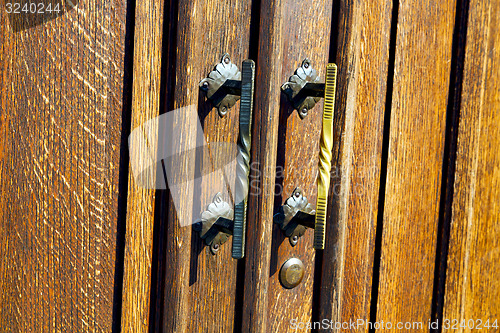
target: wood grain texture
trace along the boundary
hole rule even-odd
[[[275,188],[277,139],[279,122],[280,87],[283,82],[283,75],[290,75],[282,72],[284,43],[281,32],[283,28],[283,2],[279,0],[261,0],[259,31],[258,54],[256,65],[256,77],[252,142],[252,166],[250,176],[252,181],[248,201],[246,258],[245,256],[244,300],[242,318],[242,332],[268,332],[268,299],[271,249],[273,223],[272,219]]]
[[[398,15],[389,141],[380,270],[380,280],[378,294],[377,321],[392,322],[427,322],[431,315],[431,305],[435,258],[444,142],[447,96],[449,85],[452,37],[454,23],[455,1],[400,1]],[[427,331],[428,327],[424,325],[423,330]]]
[[[313,230],[309,229],[300,239],[294,248],[278,226],[274,223],[271,250],[268,294],[269,300],[267,332],[281,332],[289,330],[291,320],[302,322],[310,322],[312,316],[315,251],[313,247]],[[283,93],[280,99],[269,106],[280,110],[277,153],[276,180],[274,204],[274,214],[292,193],[295,187],[299,186],[313,207],[316,203],[319,147],[319,142],[322,124],[323,98],[319,101],[313,109],[308,112],[308,116],[302,119]],[[282,40],[282,59],[279,65],[270,71],[277,72],[275,84],[279,87],[286,82],[305,58],[311,59],[311,65],[317,72],[320,77],[320,82],[325,82],[326,65],[328,60],[332,10],[332,0],[311,1],[303,1],[281,0],[282,29],[273,31],[274,37]],[[280,284],[279,273],[281,266],[291,257],[299,258],[305,264],[305,275],[301,283],[293,289],[286,289]],[[269,166],[265,166],[265,170],[274,170]]]
[[[149,325],[151,275],[155,198],[155,188],[146,188],[134,176],[131,162],[129,174],[127,197],[126,232],[125,243],[121,328],[123,332],[147,332]],[[155,1],[137,1],[136,6],[135,17],[133,71],[132,102],[131,127],[132,131],[159,116],[161,70],[163,12],[164,0]],[[145,147],[132,141],[130,148],[130,155],[133,160],[140,156]],[[153,142],[149,142],[152,151],[157,145]],[[155,133],[145,133],[153,137]],[[154,125],[152,129],[159,130]]]
[[[54,20],[14,33],[2,8],[0,16],[0,115],[1,119],[0,158],[0,300],[0,327],[3,332],[111,332],[112,323],[119,170],[125,37],[125,1],[82,1],[72,10]]]
[[[500,70],[500,37],[498,33],[500,5],[500,1],[471,1],[470,4],[461,103],[453,203],[446,284],[444,312],[443,319],[458,319],[457,332],[467,332],[472,331],[459,326],[463,320],[475,319],[476,326],[481,319],[483,324],[488,320],[493,324],[494,320],[500,320],[500,289],[498,277],[500,258],[500,244],[498,238],[500,231],[500,155],[498,151],[500,144]]]
[[[342,1],[340,5],[339,40],[337,59],[339,66],[337,102],[336,107],[336,132],[337,144],[334,151],[335,160],[332,175],[332,187],[330,193],[330,217],[328,223],[327,243],[323,255],[319,317],[341,322],[355,321],[361,319],[368,321],[370,317],[370,309],[375,233],[377,221],[380,171],[389,56],[389,42],[391,26],[391,3],[386,1]],[[361,328],[356,331],[367,331]]]
[[[221,60],[223,54],[228,53],[232,61],[241,70],[242,60],[248,58],[250,29],[251,0],[234,0],[223,2],[201,0],[191,1],[178,2],[178,13],[175,70],[175,84],[170,103],[174,113],[177,108],[194,108],[198,116],[185,118],[181,115],[177,116],[172,130],[185,134],[176,139],[175,146],[182,150],[196,140],[196,136],[203,134],[210,147],[198,153],[187,151],[181,161],[171,163],[185,163],[184,172],[173,172],[170,177],[178,182],[181,178],[193,180],[201,169],[203,177],[199,178],[200,183],[192,187],[178,188],[174,192],[171,187],[168,208],[168,218],[165,245],[165,289],[163,299],[163,332],[233,332],[236,298],[237,261],[231,258],[231,241],[225,242],[214,257],[197,232],[192,231],[191,224],[200,218],[202,212],[196,204],[200,204],[203,210],[217,192],[221,191],[225,200],[232,205],[232,201],[227,189],[219,187],[223,178],[217,171],[217,166],[224,166],[231,154],[231,147],[235,147],[238,135],[239,102],[221,119],[216,109],[206,100],[198,85]],[[196,124],[199,120],[204,133],[197,133]]]

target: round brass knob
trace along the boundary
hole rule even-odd
[[[281,284],[287,289],[291,289],[299,285],[302,280],[304,276],[304,272],[305,270],[304,265],[300,259],[296,258],[290,258],[283,264],[280,270],[280,274],[279,275]]]

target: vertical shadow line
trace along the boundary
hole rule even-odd
[[[433,293],[431,315],[431,319],[434,323],[437,319],[441,324],[443,317],[447,262],[450,234],[453,198],[454,192],[454,182],[456,162],[458,132],[459,124],[463,75],[469,6],[469,0],[458,0],[456,6],[456,13],[452,47],[452,60],[450,70],[450,79],[446,119],[445,140],[443,156],[443,160],[440,203],[438,223],[438,234],[436,250]],[[441,332],[441,328],[439,324],[437,328],[432,328],[430,332]]]
[[[375,243],[372,286],[370,310],[370,322],[375,323],[377,319],[377,309],[380,274],[380,267],[382,246],[383,224],[385,198],[387,174],[388,156],[390,133],[390,126],[392,103],[396,46],[399,4],[399,0],[394,0],[393,5],[391,23],[389,58],[387,81],[387,90],[386,97],[384,118],[383,141],[381,163],[379,199],[378,206],[377,222],[375,238]],[[373,325],[368,332],[372,333],[376,332]]]
[[[135,30],[135,18],[136,0],[128,0],[126,7],[125,38],[124,53],[124,70],[122,104],[122,120],[120,150],[119,173],[118,196],[117,226],[116,237],[115,264],[113,300],[112,321],[112,332],[117,333],[121,332],[122,303],[123,294],[124,259],[125,249],[126,223],[128,188],[129,164],[128,137],[131,130],[132,100],[133,74],[134,38]]]
[[[162,173],[167,189],[156,191],[155,202],[151,272],[150,308],[149,317],[149,332],[160,332],[163,326],[164,302],[163,298],[165,283],[166,249],[166,244],[169,202],[170,192],[169,192],[164,160],[161,160]],[[174,108],[174,93],[176,66],[177,25],[178,9],[178,1],[174,0],[165,0],[164,7],[163,18],[162,48],[160,78],[160,104],[159,115],[163,115]],[[168,143],[160,144],[158,146],[158,152],[159,156],[163,156],[161,149]],[[159,137],[165,137],[158,133]]]

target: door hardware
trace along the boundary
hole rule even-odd
[[[304,277],[305,269],[304,265],[300,259],[296,258],[290,258],[283,264],[280,270],[279,276],[280,282],[286,289],[291,289],[299,285],[303,278]]]
[[[298,187],[294,189],[292,194],[280,208],[278,213],[274,215],[274,222],[278,224],[288,238],[291,245],[294,246],[297,244],[299,238],[304,235],[307,228],[311,228],[314,229],[315,215],[316,212],[303,194],[301,189]]]
[[[220,63],[216,65],[206,78],[202,79],[199,84],[200,89],[206,93],[207,97],[217,109],[220,117],[224,117],[227,113],[229,109],[233,107],[240,98],[241,94],[241,73],[236,65],[232,63],[228,53],[223,55]]]
[[[249,188],[249,181],[251,141],[251,131],[254,89],[255,71],[255,65],[254,61],[248,59],[243,61],[242,66],[241,81],[228,80],[231,87],[237,87],[232,93],[239,93],[241,97],[239,119],[238,155],[236,159],[236,174],[234,188],[234,202],[236,203],[233,211],[228,203],[224,201],[219,193],[215,196],[213,201],[202,215],[201,221],[197,224],[196,228],[200,233],[201,237],[210,248],[212,253],[215,254],[223,243],[228,239],[230,235],[233,235],[232,247],[232,257],[236,259],[240,259],[244,257],[246,229],[247,199]],[[208,79],[203,79],[199,86],[208,86],[204,83],[209,81],[208,88],[213,87],[216,80]],[[221,61],[227,65],[231,63],[226,53]],[[219,92],[225,84],[219,85],[219,87],[214,94]],[[226,104],[221,104],[221,108],[224,108]]]
[[[318,171],[317,188],[316,216],[314,234],[314,248],[318,250],[323,250],[325,242],[325,232],[328,194],[330,185],[330,175],[332,158],[333,140],[333,125],[337,67],[335,64],[332,63],[327,65],[326,72],[323,113],[322,122],[322,128],[320,140],[320,147]]]
[[[322,129],[320,139],[320,147],[317,184],[317,194],[316,211],[314,211],[303,194],[300,188],[296,188],[293,192],[291,197],[286,200],[284,205],[280,207],[279,212],[274,216],[274,220],[280,227],[289,239],[291,245],[295,246],[298,240],[305,232],[306,228],[314,228],[314,249],[324,249],[327,206],[327,201],[330,184],[330,177],[333,143],[333,118],[336,82],[336,76],[337,68],[335,64],[328,64],[326,70],[326,80],[324,88],[324,102],[322,122]],[[305,59],[302,66],[307,63],[308,59]]]
[[[233,234],[233,221],[234,211],[228,203],[221,198],[221,193],[217,193],[213,198],[213,202],[208,205],[207,210],[201,214],[201,221],[194,224],[194,229],[200,233],[200,237],[204,240],[206,245],[209,246],[212,254],[216,254],[220,248],[220,246],[228,240],[229,236]]]
[[[288,82],[284,83],[281,88],[299,114],[302,119],[306,117],[308,113],[324,95],[325,89],[325,83],[320,83],[320,78],[318,75],[316,70],[312,67],[311,62],[307,57],[302,62],[301,66],[296,69],[293,75],[289,78]]]

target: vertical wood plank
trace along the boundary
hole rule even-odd
[[[270,258],[270,265],[268,295],[269,301],[267,331],[279,332],[288,330],[293,322],[310,322],[312,315],[315,254],[313,247],[313,230],[309,229],[300,239],[295,247],[292,247],[277,224],[273,224]],[[270,106],[280,110],[277,138],[277,165],[275,169],[269,166],[262,167],[265,172],[271,173],[275,170],[276,184],[273,191],[276,196],[274,200],[274,214],[291,195],[295,187],[300,187],[313,207],[316,202],[319,144],[322,123],[323,99],[319,101],[313,109],[309,110],[308,114],[303,120],[283,93],[278,103]],[[325,82],[325,75],[329,52],[332,9],[332,0],[313,1],[299,1],[285,0],[281,2],[282,29],[273,31],[274,37],[282,40],[282,62],[270,71],[276,72],[280,80],[274,83],[279,87],[286,82],[305,58],[310,59],[312,67],[316,70],[321,82]],[[279,277],[280,267],[291,257],[298,258],[305,264],[305,274],[301,283],[293,289],[286,289],[280,284]]]
[[[283,39],[280,33],[283,28],[283,2],[279,0],[261,0],[258,50],[256,74],[254,117],[252,139],[252,166],[250,176],[254,185],[251,189],[248,200],[247,243],[247,252],[245,260],[244,297],[242,320],[242,332],[268,332],[268,300],[273,208],[275,185],[275,177],[277,141],[279,118],[280,87],[283,81],[282,65],[283,57]]]
[[[155,189],[145,188],[133,177],[132,164],[129,169],[127,200],[126,231],[125,244],[121,327],[123,332],[148,332],[149,321],[153,235],[155,200]],[[134,44],[131,130],[138,128],[146,122],[159,116],[160,108],[160,97],[161,65],[163,28],[164,0],[155,1],[136,1]],[[130,153],[131,159],[141,155],[141,150],[146,147],[132,144]],[[145,133],[150,136],[154,133]]]
[[[205,171],[215,171],[206,165],[221,165],[229,154],[219,144],[235,144],[238,136],[239,102],[229,110],[225,118],[220,118],[216,109],[205,98],[198,85],[221,60],[223,54],[228,53],[232,62],[241,70],[242,60],[248,58],[249,48],[251,9],[251,0],[234,0],[223,2],[201,0],[191,1],[178,2],[178,14],[175,69],[175,85],[171,100],[166,102],[172,106],[173,112],[180,108],[194,109],[197,113],[197,117],[179,115],[172,129],[184,135],[178,137],[175,146],[182,150],[196,140],[196,122],[199,120],[203,129],[204,138],[213,148],[206,147],[202,153],[186,152],[189,156],[183,156],[180,161],[172,161],[172,166],[176,163],[186,163],[185,172],[172,172],[171,179],[195,180],[195,171],[204,170],[200,185],[193,187],[188,186],[171,192],[168,206],[168,218],[165,245],[165,289],[163,297],[163,332],[212,332],[233,331],[236,299],[237,261],[231,258],[231,239],[222,245],[216,255],[211,254],[209,247],[205,246],[198,233],[193,231],[190,223],[199,220],[201,213],[193,203],[202,202],[207,203],[206,198],[213,199],[215,185],[219,180],[217,174],[206,174]],[[225,201],[231,204],[231,200],[223,192]]]
[[[14,32],[8,20],[3,1],[0,17],[0,133],[0,245],[0,328],[6,332],[108,332],[112,330],[119,173],[124,67],[126,1],[81,1],[76,7],[57,18]]]
[[[377,220],[380,172],[389,57],[389,41],[390,37],[392,4],[386,1],[341,1],[340,7],[338,56],[336,61],[339,65],[338,88],[336,107],[336,135],[337,141],[330,197],[330,213],[325,250],[323,251],[319,317],[339,322],[355,321],[359,319],[369,322],[372,282],[372,276],[375,236]],[[356,331],[367,331],[363,327]]]
[[[446,281],[444,312],[443,319],[458,320],[457,332],[468,332],[472,330],[460,327],[463,319],[468,324],[469,319],[474,319],[475,325],[488,330],[484,325],[488,319],[491,326],[495,320],[500,321],[500,290],[498,277],[500,258],[500,245],[498,238],[500,231],[500,155],[497,150],[500,145],[500,37],[498,33],[500,5],[500,1],[471,1],[470,5],[461,101],[456,166]]]
[[[386,187],[383,220],[383,228],[377,313],[376,320],[387,322],[423,322],[423,331],[428,331],[427,321],[431,318],[431,306],[439,207],[446,113],[447,96],[449,85],[452,37],[454,22],[455,0],[437,2],[428,1],[399,1],[396,48],[391,113]]]

